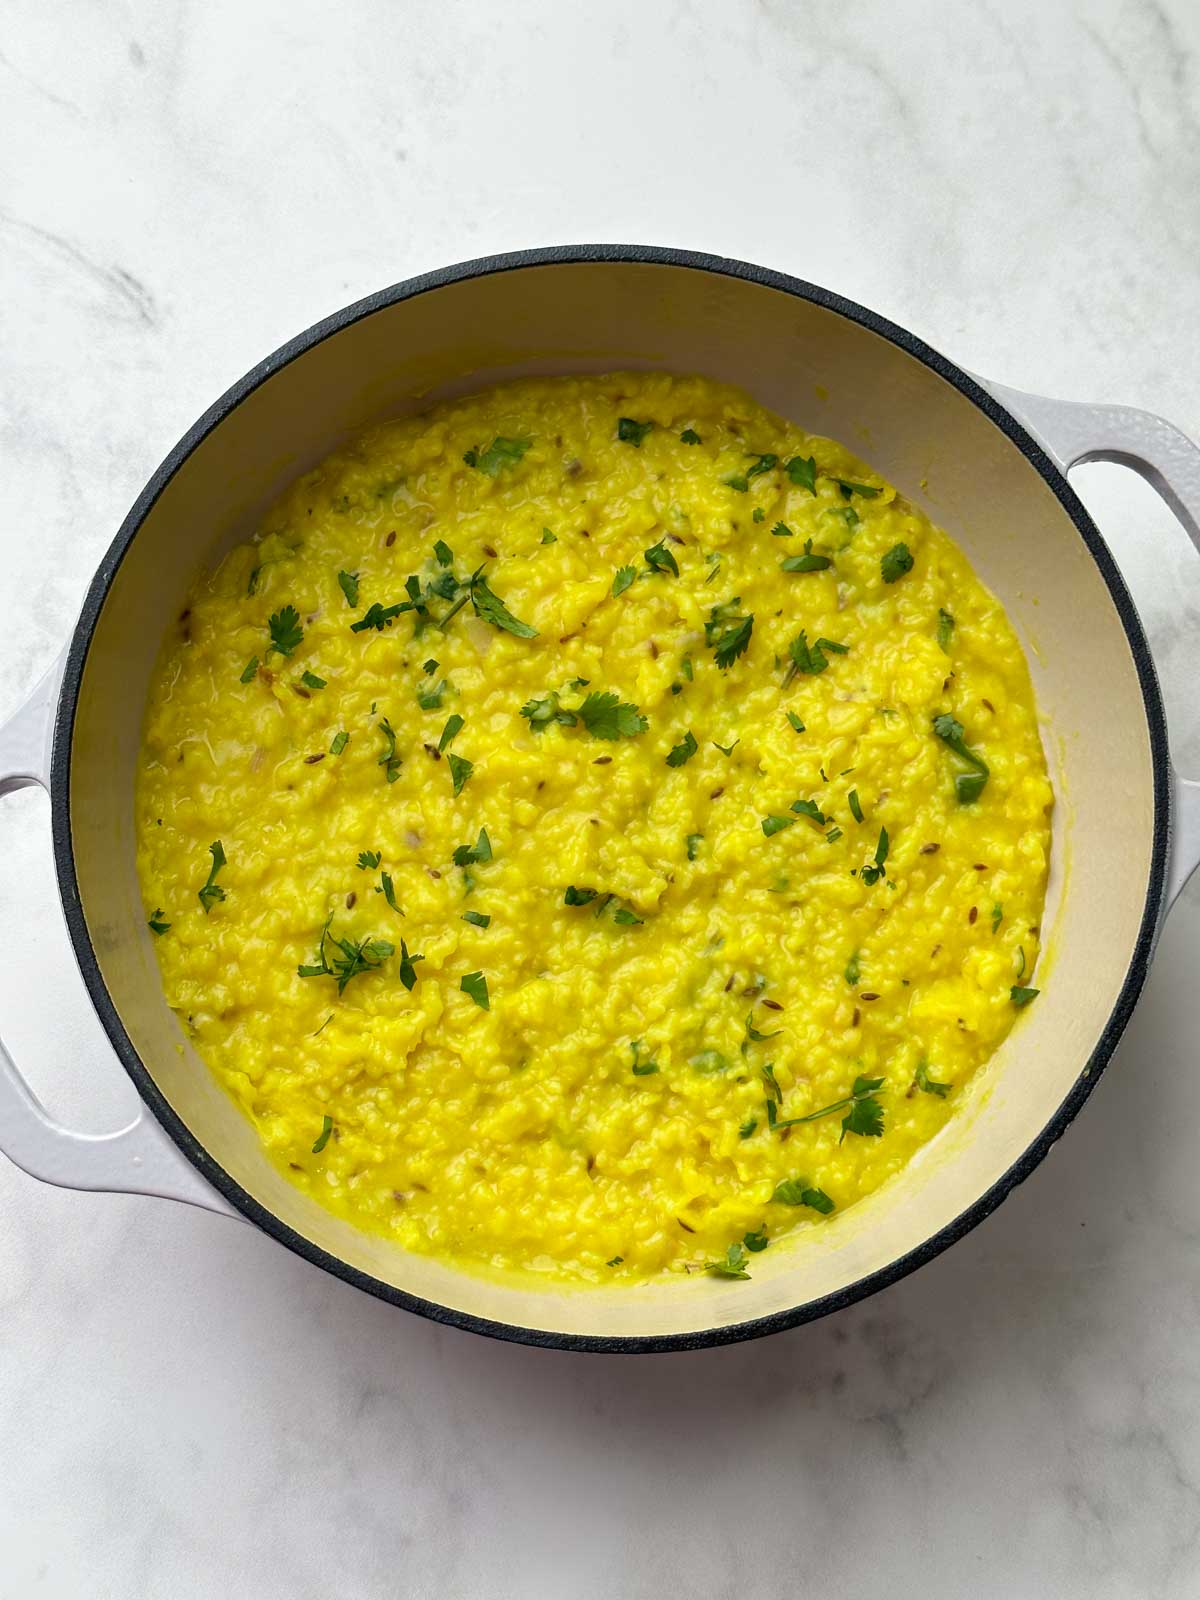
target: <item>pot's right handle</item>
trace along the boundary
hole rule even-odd
[[[73,1189],[148,1194],[183,1201],[227,1216],[241,1215],[194,1169],[139,1100],[136,1116],[125,1127],[106,1134],[88,1134],[69,1129],[50,1116],[20,1073],[0,1039],[0,1151],[28,1174],[45,1182]],[[63,664],[60,659],[7,724],[0,728],[0,797],[19,788],[35,785],[49,788],[51,736]]]
[[[1001,405],[1026,427],[1064,473],[1077,464],[1098,461],[1114,462],[1136,471],[1160,494],[1200,552],[1200,447],[1169,421],[1136,408],[1063,401],[1018,391],[990,381],[980,380]],[[1174,902],[1200,863],[1200,783],[1182,778],[1172,768],[1173,802],[1172,844],[1167,885],[1167,907]]]

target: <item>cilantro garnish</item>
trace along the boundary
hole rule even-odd
[[[1003,907],[1001,903],[997,902],[993,905],[991,916],[992,932],[996,932],[1003,918]]]
[[[681,442],[686,445],[697,445],[701,443],[701,438],[697,432],[689,427],[681,432],[679,436]]]
[[[779,521],[772,527],[771,531],[772,537],[781,537],[790,538],[794,536],[793,530],[784,522]]]
[[[884,582],[890,584],[895,582],[912,570],[914,559],[907,545],[901,541],[890,549],[881,559],[881,574]]]
[[[563,904],[570,906],[579,906],[587,904],[597,899],[598,891],[592,888],[579,888],[571,885],[565,890]]]
[[[861,977],[860,951],[855,951],[848,962],[843,975],[846,983],[852,987],[856,986],[859,982]]]
[[[330,932],[332,912],[321,929],[316,960],[313,964],[299,966],[296,971],[301,978],[327,975],[336,978],[339,996],[354,976],[378,969],[386,959],[394,953],[394,947],[387,939],[367,938],[357,941],[333,936]]]
[[[540,543],[543,545],[548,545],[557,542],[557,537],[549,527],[543,527]]]
[[[814,800],[798,800],[791,804],[790,809],[794,812],[810,819],[820,826],[824,826],[828,819]]]
[[[622,416],[618,421],[616,437],[622,442],[628,443],[636,448],[640,448],[645,437],[656,425],[651,421],[640,421]]]
[[[373,629],[382,632],[398,616],[404,611],[412,609],[411,603],[398,603],[385,607],[375,601],[367,610],[361,618],[351,625],[351,631],[359,632]]]
[[[860,870],[860,876],[863,883],[871,887],[881,878],[885,876],[885,865],[888,857],[890,841],[886,828],[881,827],[873,862],[866,865]]]
[[[447,758],[448,765],[452,780],[454,796],[458,796],[474,770],[473,763],[469,760],[451,752]]]
[[[472,448],[465,452],[463,458],[464,462],[489,477],[496,478],[504,466],[518,464],[532,444],[532,440],[528,438],[511,438],[497,436],[487,448],[480,452]]]
[[[632,1054],[632,1060],[631,1073],[636,1076],[645,1076],[657,1074],[660,1069],[657,1061],[650,1059],[643,1059],[641,1053],[645,1048],[644,1042],[640,1040],[634,1040],[629,1043]]]
[[[930,1077],[928,1063],[924,1059],[917,1064],[914,1081],[921,1091],[944,1099],[952,1086],[949,1082],[937,1081]]]
[[[460,990],[471,998],[477,1006],[486,1011],[490,1010],[490,999],[486,977],[479,971],[463,975],[460,984]]]
[[[955,618],[943,608],[939,608],[936,641],[945,654],[950,654],[950,643],[956,624]]]
[[[812,1208],[823,1214],[830,1214],[835,1208],[833,1200],[822,1190],[808,1184],[799,1177],[784,1180],[778,1184],[771,1197],[772,1202],[795,1207],[804,1206]]]
[[[358,856],[357,865],[360,870],[375,870],[381,863],[381,851],[361,851]]]
[[[1040,993],[1040,989],[1013,985],[1010,990],[1010,997],[1013,1005],[1018,1008],[1022,1008],[1026,1006]]]
[[[561,707],[558,693],[552,692],[543,697],[530,699],[520,708],[520,714],[527,719],[533,731],[541,731],[553,723],[558,723],[565,726],[576,726],[578,719],[575,712]]]
[[[386,781],[390,784],[398,780],[402,759],[396,752],[396,735],[388,719],[380,719],[378,726],[385,742],[384,752],[378,759],[377,764],[385,768]]]
[[[453,714],[448,718],[444,727],[437,746],[438,752],[443,754],[465,724],[465,720],[460,714]]]
[[[455,848],[452,855],[453,865],[460,867],[466,867],[473,864],[488,862],[492,859],[492,851],[489,838],[485,829],[481,828],[476,842],[474,846],[465,844]]]
[[[618,694],[592,690],[578,708],[579,719],[593,737],[608,740],[636,736],[648,730],[648,722],[636,705],[619,701]]]
[[[618,569],[613,578],[611,592],[614,598],[618,597],[633,584],[636,576],[636,569],[631,565],[627,565]]]
[[[848,1110],[842,1124],[842,1139],[847,1132],[862,1136],[879,1137],[883,1131],[883,1108],[874,1096],[884,1083],[884,1079],[858,1076],[854,1081],[850,1094],[824,1107],[800,1117],[782,1119],[777,1116],[775,1100],[769,1098],[766,1102],[768,1125],[773,1130],[814,1121],[842,1110]]]
[[[962,724],[949,713],[943,713],[932,720],[934,734],[971,767],[974,771],[955,774],[955,792],[960,803],[967,804],[977,800],[986,786],[990,773],[987,763],[964,743]]]
[[[337,580],[350,608],[357,609],[359,602],[359,574],[339,569]]]
[[[805,725],[796,713],[790,709],[786,711],[786,716],[789,723],[796,732],[806,732]]]
[[[882,491],[877,487],[835,477],[833,481],[837,483],[843,498],[848,499],[853,495],[857,494],[865,498],[876,498]]]
[[[796,674],[818,675],[824,672],[829,664],[826,653],[847,654],[850,647],[821,636],[810,646],[808,642],[806,630],[802,630],[789,645],[790,664],[784,676],[783,684],[785,688]]]
[[[808,489],[811,494],[816,495],[816,468],[815,457],[807,458],[793,457],[784,466],[790,480],[794,485]]]
[[[259,660],[258,656],[252,656],[240,675],[239,681],[244,684],[249,683],[255,676],[257,672],[259,664]]]
[[[461,919],[474,926],[485,929],[490,925],[491,915],[473,911],[463,913]]]
[[[728,1246],[725,1257],[719,1260],[706,1263],[704,1270],[711,1275],[735,1279],[748,1280],[751,1276],[746,1269],[748,1260],[747,1253],[743,1244],[739,1242]]]
[[[754,614],[741,614],[737,609],[741,597],[736,596],[711,608],[709,620],[705,624],[705,643],[714,652],[717,666],[725,671],[748,647],[753,630]]]
[[[438,565],[445,568],[452,567],[454,560],[454,553],[446,543],[439,538],[435,543],[433,549],[435,559]]]
[[[729,746],[724,746],[715,741],[711,741],[714,747],[728,758],[731,757],[733,751],[740,742],[740,738],[733,741]]]
[[[148,927],[158,936],[163,936],[172,925],[164,920],[164,914],[161,908],[156,908],[148,919]]]
[[[696,754],[699,746],[693,734],[690,730],[685,733],[684,739],[672,747],[665,759],[668,766],[675,768],[680,767]]]
[[[401,944],[401,957],[399,965],[398,974],[400,981],[405,988],[411,992],[417,980],[417,975],[415,971],[415,963],[424,960],[423,954],[410,954],[403,938]]]
[[[824,570],[833,566],[830,557],[812,553],[812,538],[805,539],[804,552],[784,559],[781,563],[781,570],[788,573],[806,573]]]
[[[686,843],[687,859],[690,861],[695,861],[697,857],[699,846],[705,836],[701,833],[694,833],[686,836]]]
[[[774,814],[770,814],[762,819],[761,828],[764,836],[769,837],[795,824],[795,818]]]
[[[307,688],[319,690],[327,686],[327,681],[309,670],[305,670],[301,677],[301,684]]]
[[[657,544],[647,549],[643,553],[646,562],[651,571],[660,572],[669,572],[678,578],[679,568],[675,556],[667,547],[664,539]]]
[[[767,1248],[769,1243],[769,1239],[764,1226],[759,1229],[745,1233],[742,1241],[746,1248],[752,1252],[758,1253]]]
[[[271,649],[284,656],[290,656],[301,642],[303,633],[298,612],[294,607],[289,605],[270,616],[268,626],[271,639]]]
[[[469,585],[470,599],[476,615],[486,622],[520,638],[537,638],[537,630],[516,618],[507,608],[502,601],[490,588],[480,572],[472,577]]]
[[[225,890],[215,882],[217,874],[227,863],[222,843],[218,840],[210,844],[209,851],[212,862],[206,882],[198,892],[198,896],[206,914],[210,912],[212,904],[217,901],[225,901]]]
[[[864,815],[859,797],[856,789],[851,789],[847,795],[848,806],[855,821],[861,824],[864,820]]]
[[[386,871],[381,874],[381,883],[376,892],[382,893],[389,907],[401,915],[405,915],[396,900],[393,877]]]
[[[328,1142],[334,1127],[333,1118],[326,1113],[323,1117],[321,1131],[311,1148],[312,1154],[321,1154]]]

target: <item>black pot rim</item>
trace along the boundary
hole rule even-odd
[[[143,1100],[184,1155],[211,1185],[265,1232],[310,1262],[365,1291],[436,1322],[531,1346],[606,1353],[666,1352],[730,1344],[801,1325],[860,1301],[929,1262],[983,1221],[1033,1171],[1079,1112],[1111,1057],[1143,986],[1164,904],[1170,829],[1170,784],[1166,724],[1154,665],[1141,623],[1121,574],[1097,529],[1065,477],[1018,421],[967,373],[910,332],[850,300],[805,281],[741,261],[672,248],[604,244],[547,247],[474,259],[418,276],[369,295],[310,327],[257,364],[193,424],[151,477],[120,527],[89,586],[68,650],[55,720],[50,789],[55,866],[69,934],[90,996],[110,1041]],[[628,263],[679,267],[747,280],[801,298],[839,314],[888,340],[950,383],[997,426],[1037,470],[1070,518],[1099,569],[1120,618],[1138,675],[1147,722],[1153,770],[1154,832],[1151,863],[1138,937],[1116,1004],[1092,1053],[1072,1088],[1039,1135],[1005,1173],[957,1217],[901,1258],[826,1296],[764,1317],[695,1332],[648,1336],[596,1336],[560,1333],[487,1319],[416,1297],[364,1273],[296,1233],[239,1186],[196,1139],[165,1099],[132,1045],[104,983],[83,912],[71,840],[70,803],[72,740],[81,681],[93,633],[115,574],[150,509],[191,452],[264,381],[310,348],[381,308],[470,278],[528,268],[585,263]]]

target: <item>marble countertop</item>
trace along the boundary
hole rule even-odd
[[[835,9],[779,0],[612,0],[599,10],[541,0],[349,0],[339,8],[261,0],[101,0],[86,6],[10,0],[0,44],[0,502],[0,717],[12,710],[62,645],[93,567],[146,476],[196,414],[259,357],[324,313],[385,283],[457,258],[536,243],[616,239],[684,245],[762,261],[837,289],[914,329],[966,366],[1022,388],[1149,406],[1200,436],[1200,11],[1191,0],[1024,0],[951,6],[880,0]],[[429,1325],[334,1282],[247,1227],[160,1201],[60,1193],[0,1164],[0,1597],[539,1597],[778,1596],[1189,1597],[1200,1593],[1200,1012],[1200,880],[1172,913],[1143,1001],[1107,1075],[1070,1134],[992,1219],[928,1268],[847,1313],[760,1343],[679,1357],[586,1357],[509,1347]],[[131,1102],[72,968],[52,885],[45,797],[28,790],[4,802],[0,892],[6,923],[0,1029],[50,1107],[84,1128],[112,1127]],[[1200,561],[1153,492],[1115,467],[1087,467],[1075,480],[1128,572],[1159,658],[1180,768],[1200,775],[1200,716],[1195,707]]]

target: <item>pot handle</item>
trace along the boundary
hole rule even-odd
[[[189,1203],[223,1215],[240,1216],[195,1170],[139,1101],[136,1115],[128,1125],[108,1134],[84,1134],[69,1129],[52,1118],[34,1095],[0,1039],[0,1152],[30,1175],[45,1182],[71,1189],[156,1195]],[[60,658],[0,732],[0,796],[35,784],[48,790],[54,717],[65,656]]]
[[[1077,464],[1099,461],[1112,462],[1134,470],[1158,492],[1200,552],[1200,447],[1179,429],[1161,417],[1132,407],[1063,401],[1015,390],[986,380],[979,380],[987,391],[1025,427],[1064,473]],[[1181,778],[1172,766],[1172,814],[1171,847],[1165,905],[1170,908],[1200,863],[1200,782]]]

